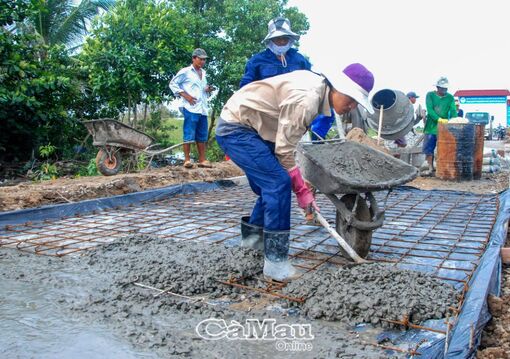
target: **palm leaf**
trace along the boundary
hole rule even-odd
[[[76,45],[87,32],[87,25],[93,17],[99,15],[102,11],[106,11],[114,4],[115,0],[83,0],[77,4],[72,0],[44,0],[37,16],[30,19],[36,30],[47,44],[55,44]]]

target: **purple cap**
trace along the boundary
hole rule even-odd
[[[346,75],[356,83],[368,93],[373,89],[374,83],[374,78],[373,74],[360,63],[354,63],[347,66],[343,71]]]
[[[361,64],[357,63],[349,64],[342,72],[332,72],[323,74],[330,82],[334,89],[354,99],[359,104],[365,108],[370,114],[375,113],[368,99],[369,93],[373,88],[374,84],[374,76],[368,69]]]

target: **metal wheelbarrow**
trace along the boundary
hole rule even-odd
[[[336,231],[355,252],[359,257],[364,258],[368,255],[372,237],[372,231],[382,226],[384,219],[384,210],[379,209],[377,202],[372,192],[388,190],[388,194],[392,188],[410,181],[417,177],[418,171],[415,167],[389,155],[362,144],[347,140],[325,141],[321,143],[300,143],[297,148],[296,160],[302,172],[303,177],[328,198],[332,201],[336,209]],[[347,253],[344,246],[342,250],[344,257],[356,259],[354,254]],[[327,222],[318,214],[322,224],[326,226]]]
[[[114,175],[118,173],[122,166],[122,155],[140,152],[150,156],[150,162],[154,156],[168,152],[183,144],[182,143],[163,149],[158,149],[159,147],[154,138],[121,122],[111,119],[97,119],[83,122],[89,133],[93,138],[93,145],[99,148],[96,158],[96,166],[99,172],[106,176]]]

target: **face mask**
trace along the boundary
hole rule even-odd
[[[275,42],[269,41],[267,45],[271,52],[273,52],[275,55],[280,56],[284,55],[292,46],[293,45],[293,41],[289,41],[286,45],[282,46],[279,46],[274,43]]]

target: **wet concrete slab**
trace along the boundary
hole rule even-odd
[[[160,249],[172,246],[146,247],[147,243],[158,244],[157,240],[185,243],[194,241],[234,248],[240,242],[239,219],[250,210],[255,198],[246,185],[211,192],[182,195],[140,204],[39,223],[27,223],[0,230],[1,270],[9,269],[3,278],[18,296],[21,290],[16,283],[26,283],[26,287],[41,285],[44,299],[67,314],[54,311],[48,314],[37,309],[37,316],[63,317],[63,332],[83,333],[84,342],[102,339],[112,343],[112,351],[119,350],[138,357],[154,355],[159,357],[186,356],[193,357],[207,353],[215,357],[238,357],[251,354],[275,355],[275,345],[224,343],[215,347],[196,338],[195,327],[200,320],[218,316],[242,321],[253,315],[259,318],[277,318],[283,322],[312,323],[317,334],[312,357],[381,357],[381,350],[367,343],[376,343],[382,329],[357,330],[338,322],[325,322],[291,311],[279,300],[258,312],[234,311],[224,304],[215,306],[169,295],[154,297],[159,291],[171,287],[173,292],[187,296],[211,295],[215,293],[228,296],[227,301],[248,301],[254,305],[262,299],[258,292],[219,285],[212,287],[205,284],[203,277],[193,277],[191,288],[203,288],[197,292],[182,291],[186,286],[177,280],[181,273],[176,269],[188,262],[193,263],[200,255],[199,250],[175,262],[173,254]],[[484,251],[497,213],[497,197],[454,192],[398,189],[385,198],[385,193],[378,194],[379,203],[385,203],[386,215],[384,226],[374,232],[369,259],[390,264],[398,268],[419,271],[453,286],[460,293]],[[300,213],[294,209],[291,225],[291,251],[294,262],[304,268],[329,269],[333,263],[344,265],[348,262],[339,255],[338,245],[323,228],[305,223]],[[335,213],[333,205],[320,194],[318,198],[323,215],[334,224]],[[147,268],[143,282],[148,288],[133,285],[135,279],[129,269]],[[22,308],[17,308],[8,295],[2,294],[2,300],[15,316],[23,314]],[[5,330],[18,331],[25,325],[7,318]],[[395,340],[391,344],[408,350],[417,343]],[[34,253],[65,256],[59,258],[21,254],[8,248]],[[126,238],[154,238],[148,242],[141,241],[124,246]],[[37,334],[33,343],[35,349],[48,338]],[[5,346],[7,354],[19,353],[20,346]],[[141,258],[147,250],[149,261],[133,262],[128,258]],[[251,287],[265,287],[258,280],[246,283]],[[310,357],[310,353],[295,352],[293,357]],[[214,256],[216,264],[226,259],[222,251],[220,257]],[[402,354],[382,351],[384,356]],[[21,339],[13,337],[14,343],[25,343]],[[442,334],[434,334],[430,340],[438,339]],[[50,348],[57,348],[59,343],[51,343]],[[67,343],[62,333],[60,343]],[[79,319],[66,324],[74,316]],[[93,353],[89,357],[102,357]],[[228,273],[234,269],[225,267]],[[255,265],[251,270],[257,272]]]

